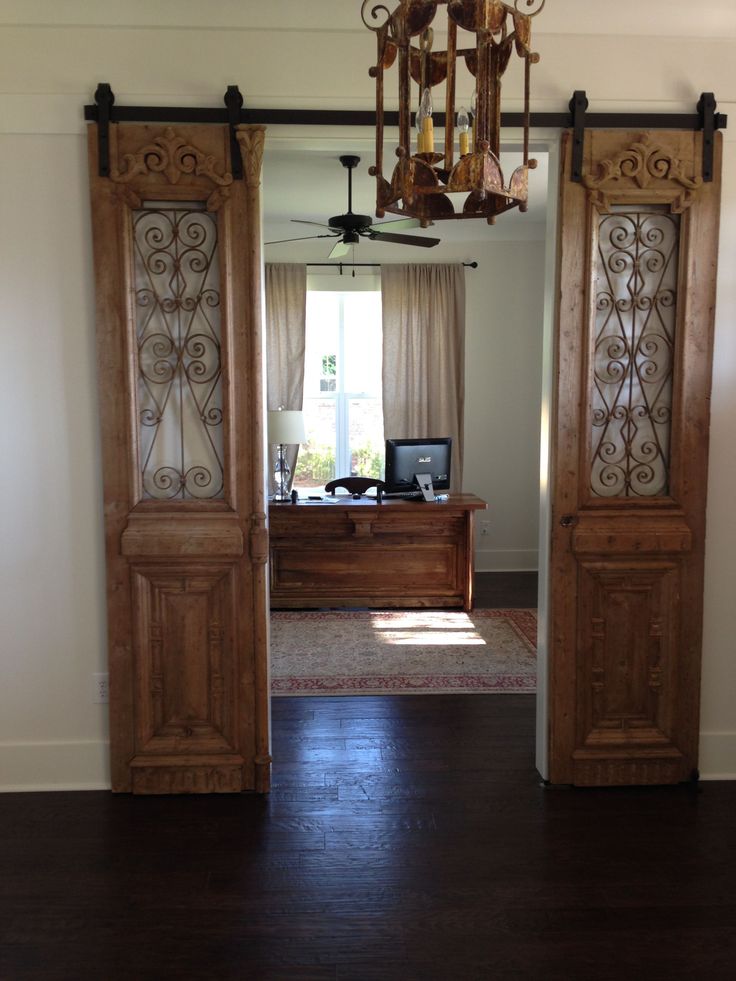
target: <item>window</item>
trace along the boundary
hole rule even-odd
[[[384,449],[381,391],[382,326],[381,324],[381,292],[336,292],[308,291],[307,298],[304,394],[303,407],[308,442],[300,449],[295,477],[295,486],[303,488],[320,487],[333,478],[351,475],[382,477]]]

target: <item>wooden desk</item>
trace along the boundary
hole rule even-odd
[[[271,606],[275,608],[364,607],[460,607],[471,610],[474,556],[473,513],[487,505],[476,496],[463,494],[435,503],[389,499],[378,505],[374,500],[341,497],[335,502],[301,502],[297,504],[271,504],[269,509]]]

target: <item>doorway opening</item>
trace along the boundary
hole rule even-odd
[[[475,609],[537,608],[540,623],[537,659],[537,766],[544,775],[546,715],[546,646],[544,642],[547,594],[545,536],[548,532],[549,401],[551,394],[552,342],[559,134],[555,132],[538,137],[533,148],[542,165],[535,174],[529,214],[516,216],[515,228],[503,228],[504,215],[495,227],[478,229],[488,244],[479,247],[477,234],[467,242],[470,222],[443,223],[431,229],[443,242],[425,261],[479,260],[479,269],[465,275],[469,309],[466,320],[465,487],[488,500],[490,510],[477,513],[474,546],[476,550]],[[290,219],[313,220],[323,211],[329,215],[329,204],[319,205],[319,189],[341,151],[362,147],[357,129],[336,140],[304,139],[297,170],[293,151],[272,134],[264,159],[264,240],[275,241],[294,235]],[[265,262],[324,262],[327,249],[320,239],[265,247]],[[377,270],[358,269],[348,278],[338,268],[310,273],[310,282],[320,279],[323,289],[360,288],[360,280],[380,285]],[[358,248],[360,262],[415,261],[408,248],[392,253],[363,240]],[[360,210],[372,210],[373,184],[357,168],[355,194]],[[295,172],[316,191],[303,216],[297,209]],[[496,258],[504,248],[517,259],[513,268],[503,269]],[[508,474],[525,474],[523,491],[509,487]],[[522,390],[532,393],[521,411],[515,411],[514,400]],[[510,520],[498,503],[514,497],[516,508]],[[496,273],[503,288],[491,292],[489,278]],[[521,307],[530,329],[518,329]],[[518,512],[521,498],[526,508],[526,517]],[[371,152],[363,134],[366,160]]]

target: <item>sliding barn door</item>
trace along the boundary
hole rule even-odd
[[[713,322],[720,191],[720,137],[718,133],[713,183],[702,183],[702,137],[700,133],[592,131],[586,133],[582,184],[570,181],[572,137],[565,136],[561,193],[556,393],[550,584],[550,782],[558,784],[598,785],[671,783],[689,779],[697,773],[705,515]]]
[[[111,125],[108,176],[99,176],[97,125],[89,128],[89,155],[96,286],[96,307],[104,485],[110,688],[110,729],[113,790],[145,793],[267,791],[270,771],[267,660],[266,528],[264,481],[259,190],[263,127],[243,127],[237,132],[245,179],[233,180],[228,126]]]

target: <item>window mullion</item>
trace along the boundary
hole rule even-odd
[[[346,476],[350,474],[349,432],[347,405],[345,394],[345,355],[346,351],[345,336],[345,313],[344,294],[339,295],[338,354],[338,362],[336,404],[336,476]]]

